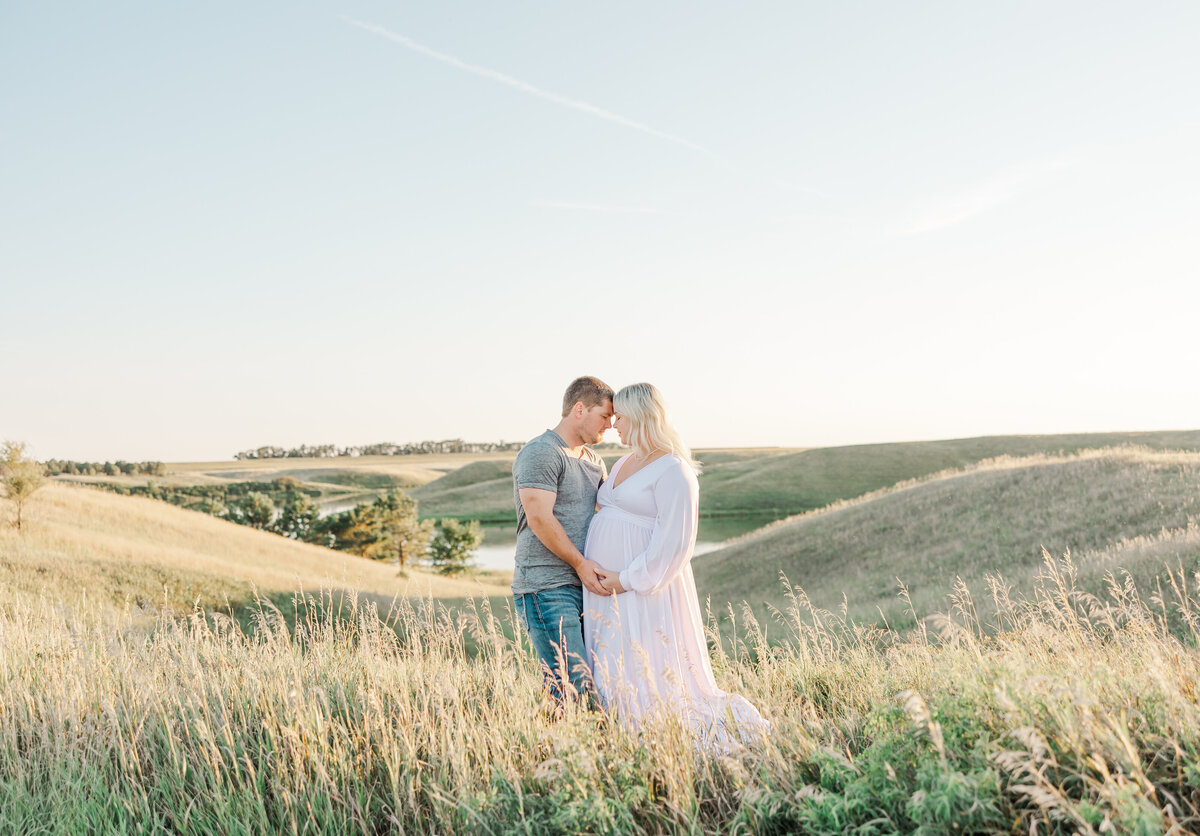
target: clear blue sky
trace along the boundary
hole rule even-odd
[[[818,445],[988,434],[1200,427],[1196,332],[1200,298],[1200,3],[823,3],[70,3],[5,5],[0,19],[0,437],[29,441],[40,458],[209,459],[261,444],[354,443],[449,438],[525,440],[555,422],[561,390],[576,374],[593,373],[616,385],[648,379],[662,388],[693,445]]]

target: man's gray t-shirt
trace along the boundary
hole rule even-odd
[[[607,476],[604,460],[594,451],[584,446],[581,459],[570,455],[564,440],[550,429],[526,444],[519,452],[513,464],[514,500],[518,519],[515,567],[512,591],[516,594],[531,593],[568,585],[581,586],[581,581],[573,568],[543,545],[529,526],[518,492],[523,488],[534,488],[556,492],[553,513],[574,545],[583,552],[588,527],[594,514],[598,488]]]

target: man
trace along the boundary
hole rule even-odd
[[[586,445],[600,442],[606,430],[611,427],[613,390],[595,377],[581,377],[572,382],[564,395],[561,419],[557,426],[526,443],[513,463],[514,499],[518,518],[515,573],[512,587],[516,609],[547,672],[547,682],[555,702],[562,703],[566,680],[577,695],[591,692],[582,631],[582,585],[600,595],[606,594],[596,571],[603,568],[583,556],[587,530],[595,510],[597,491],[607,475],[603,459]]]

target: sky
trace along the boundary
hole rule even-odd
[[[0,6],[0,438],[26,441],[40,459],[217,460],[258,445],[529,439],[557,422],[562,391],[576,375],[595,374],[615,387],[644,380],[658,385],[691,446],[816,446],[1004,434],[1200,428],[1197,328],[1200,294],[1200,5],[1193,2],[806,2],[508,3],[297,2],[41,3]]]

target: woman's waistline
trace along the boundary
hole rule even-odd
[[[648,530],[653,529],[655,522],[655,518],[649,518],[631,513],[612,505],[601,506],[601,508],[596,517],[605,517],[617,519],[639,526]]]

